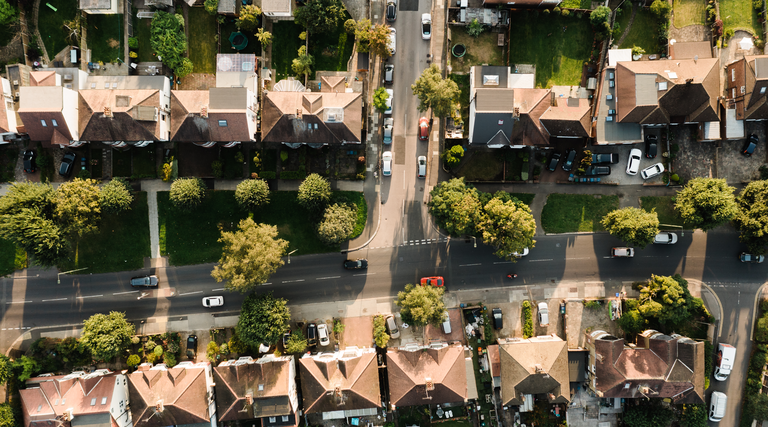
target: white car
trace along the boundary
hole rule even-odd
[[[426,174],[426,157],[424,156],[419,156],[418,159],[418,177],[421,178],[425,178]]]
[[[389,48],[391,54],[389,55],[394,55],[396,52],[396,31],[393,27],[388,30],[390,31]]]
[[[665,171],[664,165],[661,163],[657,163],[644,169],[643,169],[641,173],[641,177],[646,180],[657,176],[661,174]]]
[[[391,115],[393,111],[393,101],[394,91],[391,89],[386,89],[388,96],[386,100],[386,109],[384,112],[385,115]]]
[[[538,314],[539,324],[542,326],[546,326],[549,324],[548,313],[548,306],[546,302],[540,302],[538,305]]]
[[[524,248],[522,252],[513,252],[512,255],[516,258],[524,257],[528,255],[529,253],[529,248]]]
[[[207,297],[203,298],[202,303],[204,307],[218,307],[223,306],[224,302],[223,297],[221,296],[214,296],[210,297]]]
[[[388,151],[382,154],[382,174],[385,176],[391,176],[392,170],[392,152]]]
[[[632,149],[630,153],[626,171],[627,175],[636,175],[638,172],[642,154],[642,151],[639,149]]]
[[[661,232],[656,235],[653,244],[673,244],[677,243],[678,239],[677,235],[675,233],[665,232]]]
[[[383,141],[382,139],[383,144],[392,144],[393,126],[393,117],[388,117],[384,119],[383,134]]]
[[[431,40],[431,16],[428,12],[422,15],[421,22],[421,26],[422,38],[425,40]]]
[[[319,324],[317,327],[319,342],[321,346],[327,346],[331,343],[330,342],[327,325],[325,324]]]

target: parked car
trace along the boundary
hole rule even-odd
[[[396,1],[392,0],[388,0],[386,6],[386,20],[389,22],[393,22],[396,20],[397,14],[397,5]]]
[[[392,117],[388,117],[384,119],[383,136],[382,143],[388,145],[392,143],[393,131],[393,123],[394,121]]]
[[[592,163],[595,164],[607,163],[610,164],[618,163],[619,159],[619,153],[598,153],[600,154],[592,153]]]
[[[393,99],[394,93],[392,89],[386,89],[388,96],[386,100],[386,109],[384,112],[385,115],[391,115],[393,111]]]
[[[449,334],[452,332],[450,320],[450,317],[447,311],[444,315],[444,320],[441,326],[445,334]]]
[[[194,358],[197,347],[197,342],[198,340],[196,335],[190,335],[187,339],[187,345],[186,347],[187,351],[187,355],[189,359]]]
[[[36,152],[30,149],[26,149],[23,154],[23,169],[25,173],[34,173],[37,167],[36,164]]]
[[[640,149],[632,149],[630,152],[626,172],[629,175],[637,175],[639,168],[642,153]]]
[[[344,268],[347,270],[352,270],[367,269],[368,263],[366,259],[348,259],[344,261]]]
[[[427,118],[422,116],[419,120],[419,140],[424,141],[428,140],[429,132],[429,123]]]
[[[382,174],[385,176],[391,176],[392,170],[392,152],[388,151],[387,152],[383,152],[382,157]]]
[[[647,135],[646,138],[646,149],[645,154],[646,158],[652,159],[656,158],[657,154],[658,146],[658,141],[656,135]]]
[[[387,84],[392,84],[393,82],[393,78],[394,70],[395,66],[392,64],[387,64],[384,68],[384,83]]]
[[[309,323],[307,326],[307,339],[308,347],[313,347],[317,345],[318,334],[317,329],[317,325],[313,323]]]
[[[419,156],[417,160],[418,166],[418,175],[417,173],[418,178],[425,178],[426,174],[426,157],[424,156]]]
[[[146,275],[148,276],[135,277],[130,279],[130,284],[132,287],[143,288],[156,288],[158,285],[158,277],[155,275]]]
[[[494,329],[498,330],[503,328],[503,317],[502,310],[499,308],[493,308],[492,310],[493,322]]]
[[[288,329],[284,334],[282,339],[283,347],[285,348],[292,333],[291,329]]]
[[[591,165],[586,168],[584,176],[610,175],[611,169],[609,166]]]
[[[742,252],[740,256],[740,260],[741,262],[750,263],[763,263],[765,258],[764,255],[756,255],[748,253]]]
[[[395,55],[396,51],[396,31],[393,27],[389,29],[390,34],[389,43],[389,50],[391,54],[391,55]]]
[[[643,169],[641,173],[641,177],[646,180],[657,176],[663,173],[665,169],[662,163],[657,163],[644,169]]]
[[[678,241],[678,237],[675,233],[667,232],[661,232],[656,235],[654,240],[654,244],[674,244]]]
[[[540,302],[538,305],[538,316],[539,324],[542,326],[546,326],[549,324],[548,313],[548,306],[546,302]]]
[[[423,285],[428,285],[441,287],[444,286],[444,280],[442,276],[435,276],[431,277],[424,277],[420,279],[420,284]]]
[[[529,248],[524,248],[522,252],[513,252],[512,255],[516,258],[524,257],[528,255],[529,253]]]
[[[611,251],[611,257],[633,257],[634,255],[634,249],[629,247],[614,247]]]
[[[753,154],[759,142],[758,138],[755,134],[751,134],[746,141],[742,150],[742,154],[749,157]]]
[[[400,335],[400,333],[395,320],[393,316],[389,315],[386,319],[386,326],[392,339],[398,339]]]
[[[560,153],[555,152],[551,157],[550,161],[547,167],[548,170],[554,172],[562,156]]]
[[[431,39],[431,15],[428,13],[423,13],[421,21],[421,29],[422,37],[425,41]]]
[[[207,297],[203,298],[202,303],[204,307],[208,307],[209,308],[214,307],[218,307],[223,306],[224,303],[223,296],[209,296],[211,297]]]
[[[577,153],[575,149],[569,149],[564,162],[562,168],[564,171],[569,172],[572,170],[573,166]]]
[[[711,397],[708,420],[714,422],[720,422],[724,417],[726,413],[727,403],[727,395],[721,392],[713,391]]]
[[[67,177],[71,175],[75,161],[77,157],[74,152],[66,152],[62,158],[62,161],[60,165],[59,174],[60,176]]]
[[[317,327],[319,342],[321,346],[328,346],[330,343],[329,335],[327,325],[325,324],[319,324]]]

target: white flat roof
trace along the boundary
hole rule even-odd
[[[510,74],[508,80],[508,88],[529,89],[535,88],[535,74]]]
[[[628,61],[632,61],[632,49],[610,49],[608,52],[608,61],[609,67],[615,67],[617,64],[617,62]]]
[[[726,132],[725,130],[726,135],[725,139],[745,138],[745,134],[744,121],[736,119],[736,109],[727,109],[726,112]]]

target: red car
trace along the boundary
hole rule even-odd
[[[439,276],[435,276],[431,277],[425,277],[421,278],[420,283],[422,285],[429,285],[433,286],[442,287],[444,286],[444,281],[443,277]]]
[[[419,121],[419,140],[425,141],[428,140],[429,130],[429,123],[426,117],[422,117]]]

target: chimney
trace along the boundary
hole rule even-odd
[[[203,118],[208,118],[208,108],[207,106],[203,106],[201,107],[200,116]]]
[[[155,406],[155,411],[158,413],[162,413],[164,409],[163,404],[163,400],[161,399],[159,400],[158,400]]]
[[[513,118],[518,119],[520,118],[520,112],[519,107],[514,107],[513,112]]]
[[[538,364],[535,365],[535,370],[537,374],[545,373],[544,372],[544,370],[542,366]]]
[[[252,392],[248,392],[246,395],[246,402],[248,405],[252,405],[253,403],[253,394]]]
[[[302,117],[302,110],[301,108],[297,108],[296,113],[296,117],[299,119],[303,118]]]
[[[693,78],[689,78],[687,79],[686,79],[685,83],[687,84],[691,84],[693,82]]]
[[[111,118],[113,117],[111,107],[107,106],[105,106],[103,112],[105,117],[109,117]]]
[[[341,387],[337,385],[334,389],[334,392],[335,396],[340,397],[342,396],[342,392]]]
[[[429,391],[434,391],[434,384],[431,378],[425,378],[426,386],[426,390]]]

